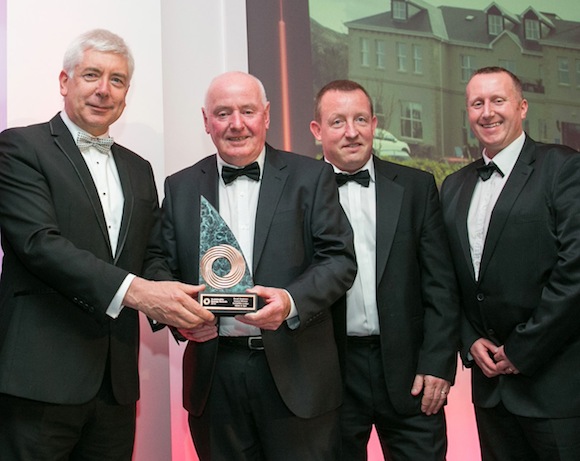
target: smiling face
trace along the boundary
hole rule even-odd
[[[378,121],[371,113],[370,102],[362,90],[347,91],[331,90],[322,95],[319,106],[319,120],[311,121],[310,128],[314,136],[322,145],[324,157],[342,171],[355,172],[365,165],[372,154],[373,135]]]
[[[479,74],[474,75],[468,84],[466,90],[466,99],[468,115],[471,128],[474,134],[485,147],[487,156],[491,158],[518,138],[523,133],[522,122],[526,117],[528,104],[517,90],[509,74],[502,72]]]
[[[71,120],[82,129],[94,136],[98,136],[107,132],[110,125],[120,117],[126,105],[125,99],[129,88],[129,74],[127,60],[119,54],[102,52],[89,49],[84,52],[82,61],[75,67],[72,77],[62,70],[59,78],[61,94],[64,98],[65,111]]]
[[[270,120],[269,111],[269,103],[265,100],[265,96],[257,80],[250,75],[239,72],[231,72],[218,77],[211,84],[206,96],[205,106],[202,110],[206,132],[210,135],[221,157],[225,162],[237,166],[244,166],[253,162],[260,154],[266,142],[266,135]]]

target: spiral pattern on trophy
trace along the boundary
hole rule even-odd
[[[225,289],[233,287],[241,281],[245,273],[245,261],[242,254],[235,248],[229,245],[224,244],[210,248],[201,259],[200,266],[201,273],[206,282],[212,287],[216,289]],[[217,275],[213,270],[213,263],[220,258],[224,258],[230,263],[230,270],[226,275],[222,276]]]

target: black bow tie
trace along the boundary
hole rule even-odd
[[[222,176],[224,181],[226,185],[231,183],[237,178],[244,175],[253,180],[259,181],[260,177],[260,168],[257,162],[254,162],[242,168],[234,168],[224,165],[222,169]]]
[[[494,171],[497,171],[500,175],[503,178],[504,174],[494,162],[491,162],[486,165],[481,166],[477,168],[477,172],[479,176],[483,181],[487,181],[490,178]]]
[[[350,174],[338,173],[335,174],[336,180],[338,187],[339,187],[345,184],[349,181],[354,181],[358,183],[364,187],[368,187],[370,182],[370,175],[368,170],[363,170],[354,174]]]

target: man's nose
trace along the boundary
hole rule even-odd
[[[495,112],[490,102],[486,102],[483,106],[483,111],[482,115],[487,118],[493,117],[495,114]]]
[[[110,91],[110,83],[107,79],[103,78],[102,78],[97,81],[97,86],[96,91],[98,95],[104,97],[109,95]]]
[[[239,129],[243,127],[243,121],[241,115],[238,111],[234,111],[230,116],[230,127],[234,129]]]
[[[358,134],[358,130],[355,125],[356,124],[352,121],[348,121],[346,122],[345,131],[345,135],[349,138],[355,138]]]

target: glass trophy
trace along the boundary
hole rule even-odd
[[[205,290],[199,293],[199,303],[216,315],[232,315],[243,314],[256,311],[258,306],[256,294],[246,293],[246,289],[254,286],[252,277],[241,249],[233,233],[218,212],[205,197],[201,195],[200,204],[199,284],[206,284]]]

